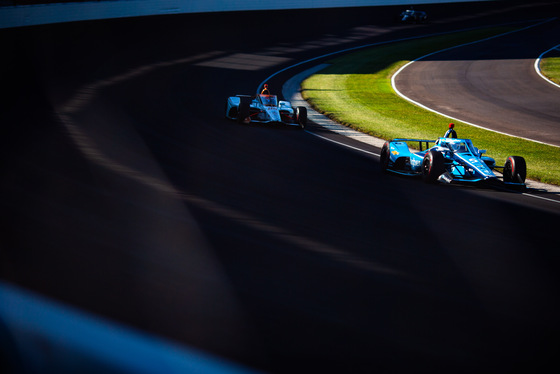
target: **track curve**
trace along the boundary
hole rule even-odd
[[[427,186],[420,182],[382,174],[376,157],[332,144],[298,130],[238,125],[223,119],[224,98],[235,93],[252,93],[260,81],[293,62],[362,42],[396,39],[418,33],[465,26],[456,22],[413,27],[390,24],[394,8],[315,11],[250,13],[162,17],[43,27],[7,32],[17,59],[2,67],[15,98],[2,111],[7,123],[16,123],[4,139],[1,189],[4,225],[7,230],[0,261],[1,279],[149,333],[269,372],[319,371],[326,372],[438,372],[507,371],[556,365],[559,301],[558,256],[548,243],[555,242],[560,208],[516,194],[493,191]],[[277,29],[291,22],[297,24],[317,20],[313,27],[255,38],[255,29]],[[433,8],[433,14],[464,15],[466,8]],[[278,90],[293,73],[277,75],[268,85]],[[335,136],[311,124],[310,129],[330,137]],[[526,17],[526,13],[504,13],[503,17]],[[78,38],[78,49],[68,52]]]
[[[558,43],[557,35],[560,28],[560,22],[556,19],[538,23],[523,30],[487,40],[439,52],[420,59],[409,65],[394,78],[395,87],[407,98],[446,116],[495,131],[560,147],[560,90],[542,79],[534,69],[534,63],[544,51],[549,49]]]

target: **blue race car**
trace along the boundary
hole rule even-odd
[[[307,123],[307,109],[304,107],[293,107],[290,102],[279,100],[276,95],[271,95],[268,91],[268,87],[266,84],[264,89],[260,94],[255,96],[243,95],[230,96],[227,100],[225,111],[225,117],[232,120],[242,123],[282,124],[296,127],[304,129]]]
[[[486,151],[475,147],[470,139],[457,138],[452,123],[450,127],[446,135],[435,140],[413,139],[396,139],[385,142],[382,148],[380,161],[382,170],[408,176],[422,176],[423,180],[428,183],[442,182],[446,183],[459,182],[473,183],[477,182],[490,184],[498,182],[511,189],[522,190],[526,188],[525,180],[526,176],[526,163],[524,158],[519,156],[508,156],[504,166],[497,166],[494,159],[483,155]],[[413,142],[418,144],[419,151],[413,152],[409,149],[408,142]],[[502,176],[497,175],[492,171],[496,169],[502,169]]]

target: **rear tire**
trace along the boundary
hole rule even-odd
[[[425,154],[422,164],[422,177],[425,183],[435,183],[440,175],[445,172],[444,158],[442,154],[434,150],[431,150]]]
[[[509,156],[506,161],[503,171],[503,178],[504,182],[525,183],[526,175],[526,163],[524,158],[520,156]]]

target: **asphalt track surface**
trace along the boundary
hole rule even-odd
[[[226,96],[254,92],[259,83],[284,67],[316,56],[352,46],[505,21],[547,17],[557,6],[486,4],[427,7],[435,20],[427,25],[396,26],[390,22],[394,8],[172,16],[56,25],[1,31],[12,58],[2,60],[3,89],[12,94],[2,101],[2,245],[0,271],[2,280],[105,318],[267,372],[388,372],[532,372],[557,369],[559,296],[557,235],[560,207],[555,194],[532,191],[536,197],[490,189],[425,185],[420,181],[382,174],[376,156],[325,141],[309,131],[377,154],[378,149],[347,140],[311,124],[306,131],[235,124],[222,118]],[[268,83],[274,89],[306,66],[277,75]]]
[[[395,84],[398,90],[410,99],[445,115],[500,132],[549,144],[560,146],[560,88],[545,81],[535,70],[534,63],[539,56],[559,44],[558,38],[560,22],[557,18],[519,31],[481,42],[467,45],[433,54],[411,64],[395,77]]]

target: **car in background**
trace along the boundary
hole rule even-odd
[[[413,7],[402,12],[396,17],[396,21],[400,23],[426,23],[427,21],[427,13],[424,11],[414,10]]]
[[[277,95],[261,94],[255,96],[245,95],[239,95],[228,97],[226,105],[225,114],[226,118],[242,123],[283,124],[283,125],[296,126],[303,129],[307,123],[307,109],[304,107],[293,107],[289,101],[278,100]]]
[[[412,139],[396,139],[385,142],[382,148],[380,157],[382,170],[408,176],[421,176],[424,181],[428,183],[442,182],[447,183],[481,183],[495,186],[499,184],[509,189],[522,190],[526,188],[525,180],[526,176],[526,163],[524,158],[520,156],[509,156],[506,160],[504,166],[497,166],[494,159],[483,155],[487,151],[476,148],[470,139],[441,137],[436,140]],[[408,144],[412,142],[418,145],[419,151],[411,151]],[[501,176],[493,172],[497,169],[502,169]]]

